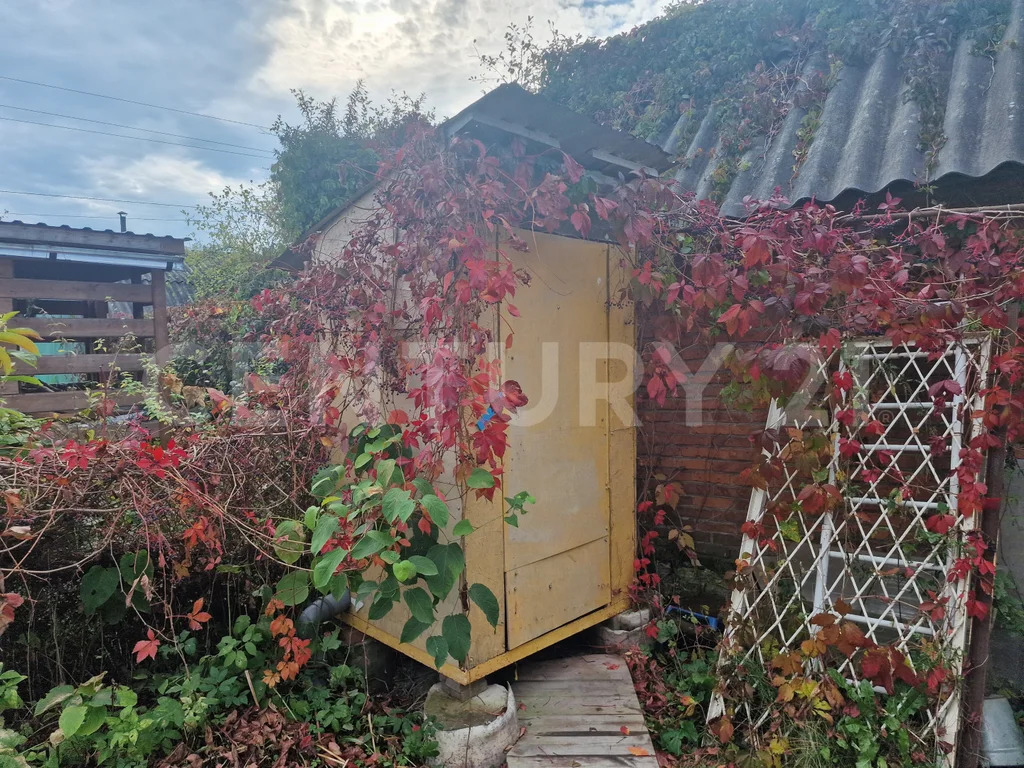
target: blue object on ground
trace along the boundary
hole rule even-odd
[[[677,613],[685,615],[698,620],[698,621],[706,624],[717,631],[722,631],[722,621],[716,617],[709,616],[687,609],[672,605],[666,607],[666,613]]]
[[[475,425],[479,431],[483,431],[488,423],[496,414],[492,406],[488,408],[488,409],[478,421]]]

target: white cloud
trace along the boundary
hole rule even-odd
[[[246,183],[249,179],[230,176],[195,159],[168,154],[154,153],[125,163],[116,161],[112,157],[82,159],[80,170],[85,178],[91,179],[93,196],[139,199],[186,204],[207,201],[207,193],[219,191],[225,187]],[[99,209],[109,208],[108,204],[97,204],[90,206]]]
[[[380,99],[392,90],[427,93],[428,102],[437,108],[440,116],[452,114],[480,94],[481,86],[468,80],[479,71],[478,52],[494,54],[504,46],[503,35],[509,23],[524,24],[529,16],[534,17],[534,35],[541,41],[547,37],[549,21],[560,33],[602,37],[629,29],[657,15],[667,4],[666,0],[638,0],[604,3],[550,0],[279,0],[275,11],[268,16],[263,33],[270,53],[249,84],[253,93],[284,93],[290,88],[302,88],[322,98],[346,95],[358,78],[364,78],[371,93]]]

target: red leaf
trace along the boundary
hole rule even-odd
[[[966,613],[971,617],[983,621],[987,618],[989,611],[989,607],[987,603],[981,601],[973,597],[966,602]]]
[[[579,182],[585,172],[583,166],[580,164],[573,158],[567,154],[563,154],[563,163],[568,177],[573,184]]]
[[[759,237],[750,236],[744,239],[744,266],[749,267],[767,263],[771,260],[771,252],[767,243]]]
[[[149,629],[147,633],[147,640],[140,640],[134,646],[133,651],[136,655],[136,662],[140,663],[147,658],[155,659],[157,650],[161,643],[156,637],[153,630]]]
[[[945,535],[952,529],[955,523],[955,517],[950,514],[936,514],[927,518],[925,525],[928,530],[939,535]]]
[[[828,331],[819,337],[819,347],[826,356],[829,355],[839,347],[841,343],[841,335],[837,328],[833,328]]]
[[[885,430],[885,426],[879,420],[871,420],[866,423],[863,428],[864,433],[871,436],[880,436],[884,434]]]

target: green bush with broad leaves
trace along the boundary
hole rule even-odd
[[[199,655],[197,637],[186,629],[159,650],[155,672],[139,672],[131,686],[107,682],[104,672],[78,685],[61,685],[50,690],[29,709],[17,690],[27,678],[16,671],[0,669],[0,768],[66,768],[89,765],[131,768],[193,764],[197,758],[227,758],[245,750],[246,729],[232,730],[238,722],[272,713],[295,735],[309,736],[295,765],[317,765],[325,753],[354,763],[384,766],[423,765],[438,753],[431,723],[420,714],[374,702],[368,696],[361,671],[338,661],[341,642],[330,632],[314,639],[315,659],[293,681],[272,688],[250,673],[271,663],[277,653],[277,641],[267,614],[255,621],[243,614],[209,654]]]
[[[321,503],[308,508],[302,521],[285,521],[277,526],[276,555],[290,565],[309,564],[289,572],[278,582],[274,597],[287,607],[305,602],[312,592],[338,597],[349,589],[358,600],[370,602],[369,620],[380,620],[401,602],[411,613],[401,632],[401,642],[409,643],[433,629],[425,644],[439,668],[450,658],[464,664],[470,649],[470,622],[463,612],[440,616],[440,605],[451,593],[465,572],[465,555],[459,540],[475,530],[467,520],[460,520],[446,533],[452,517],[448,504],[430,483],[420,477],[407,481],[401,463],[410,456],[403,444],[401,428],[391,425],[372,427],[361,425],[352,430],[347,462],[326,467],[312,479],[311,494]],[[491,627],[497,627],[500,611],[498,600],[487,586],[477,583],[467,585],[467,598],[479,607]],[[479,467],[465,479],[469,490],[493,489],[494,476]],[[508,500],[512,525],[534,497],[522,492]],[[378,581],[363,576],[368,563],[384,564]]]

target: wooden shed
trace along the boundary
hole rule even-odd
[[[502,377],[517,380],[531,399],[530,407],[513,418],[508,431],[509,447],[503,461],[502,490],[492,502],[470,498],[459,511],[454,504],[451,526],[464,517],[477,529],[464,539],[466,583],[484,583],[499,600],[500,616],[496,631],[474,604],[468,610],[473,638],[468,659],[461,668],[448,663],[441,673],[465,685],[627,609],[628,589],[634,578],[636,451],[633,409],[635,329],[633,308],[617,301],[630,275],[615,244],[569,236],[520,231],[531,250],[507,254],[535,278],[516,292],[515,344],[501,353]],[[536,152],[554,149],[570,154],[601,185],[641,167],[655,174],[668,166],[668,156],[652,145],[595,123],[516,86],[505,85],[488,94],[442,126],[449,137],[466,133],[490,146],[517,139]],[[344,617],[353,627],[432,667],[434,658],[425,649],[426,633],[410,644],[398,639],[410,613],[399,603],[384,619],[369,621],[367,605]],[[356,224],[374,206],[372,192],[334,212],[313,230],[322,233],[312,259],[336,259]],[[538,500],[517,528],[503,524],[507,496],[526,489]],[[505,338],[507,313],[493,313],[494,338]],[[455,593],[440,607],[439,616],[463,610]]]
[[[33,415],[76,411],[88,404],[88,390],[124,374],[142,376],[147,358],[161,365],[169,358],[165,272],[183,267],[184,239],[11,221],[0,223],[0,312],[19,311],[14,325],[35,329],[43,338],[36,370],[24,370],[42,380],[44,387],[7,383],[0,394],[8,406]],[[119,405],[131,405],[133,397],[114,395]]]

